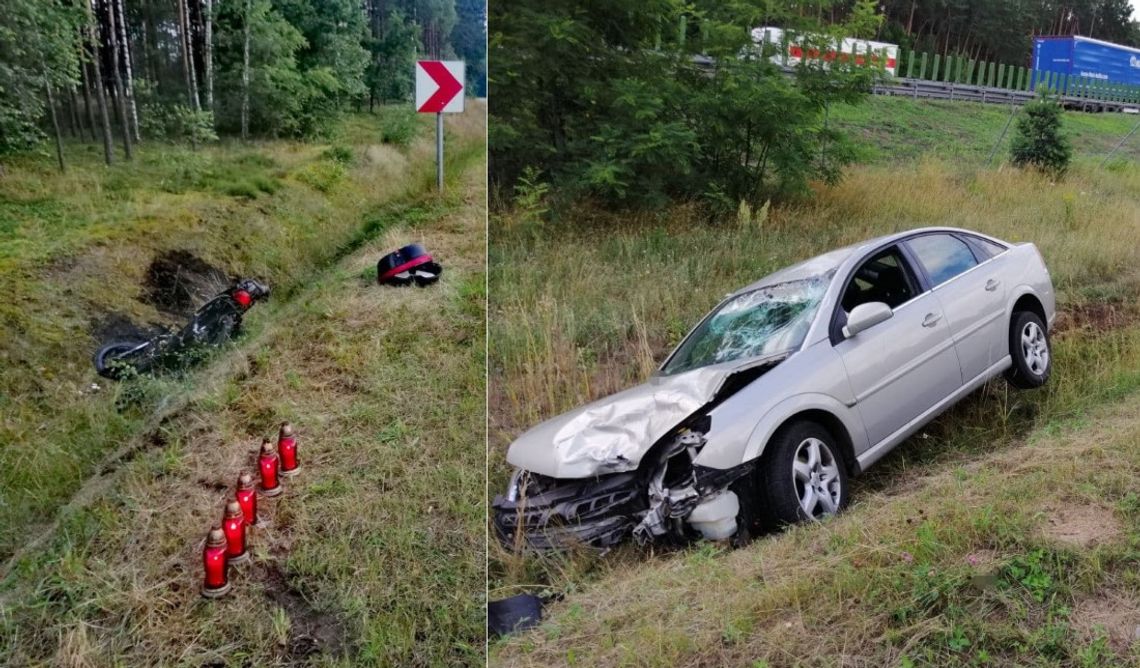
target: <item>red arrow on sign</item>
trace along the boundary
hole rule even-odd
[[[418,109],[419,112],[438,113],[463,89],[462,83],[456,79],[441,61],[420,61],[419,64],[439,87],[437,91]]]

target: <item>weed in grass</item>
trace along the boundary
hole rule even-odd
[[[404,148],[409,147],[419,133],[420,122],[417,114],[411,108],[397,107],[388,107],[383,111],[381,125],[381,141]]]

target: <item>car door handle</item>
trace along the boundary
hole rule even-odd
[[[995,279],[989,279],[985,285],[985,290],[992,292],[996,290],[1000,285],[1000,281]]]
[[[922,322],[922,326],[927,328],[935,326],[941,319],[943,315],[932,313],[928,313]]]

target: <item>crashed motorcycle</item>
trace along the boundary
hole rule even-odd
[[[253,279],[242,279],[197,309],[188,323],[179,330],[163,332],[148,339],[135,338],[111,341],[101,346],[92,359],[99,376],[118,381],[131,373],[141,374],[175,366],[185,361],[187,355],[204,346],[218,346],[233,338],[240,330],[244,313],[256,303],[270,297],[270,287]]]

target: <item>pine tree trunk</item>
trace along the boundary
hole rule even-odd
[[[206,89],[206,106],[209,111],[214,112],[214,83],[213,60],[213,26],[214,10],[212,0],[204,0],[204,9],[205,15],[203,19],[204,29],[204,73]]]
[[[111,5],[107,6],[109,22],[109,39],[111,50],[112,79],[121,133],[123,140],[125,157],[128,162],[133,159],[132,142],[132,130],[128,112],[128,106],[121,74],[120,49],[118,34],[115,0],[111,0]]]
[[[189,22],[188,18],[186,0],[178,0],[179,21],[183,62],[183,68],[189,103],[193,111],[199,111],[200,107],[194,72],[192,53],[192,41],[189,31]]]
[[[101,121],[105,160],[107,165],[111,165],[113,161],[113,153],[112,136],[100,62],[99,47],[99,41],[96,35],[96,24],[94,12],[89,0],[84,0],[87,4],[88,22],[88,36],[94,85]]]
[[[75,87],[73,83],[68,89],[69,108],[72,126],[74,129],[76,138],[82,140],[85,132],[79,110]]]
[[[252,0],[246,0],[245,8],[242,81],[241,126],[241,136],[243,140],[248,140],[249,112],[250,57],[250,50],[251,28],[250,24],[252,5]]]
[[[60,172],[64,173],[66,170],[63,153],[62,137],[57,113],[50,83],[45,80],[45,88],[46,92],[48,109],[51,119],[55,137],[57,159]]]
[[[137,108],[134,95],[133,82],[134,84],[133,69],[125,16],[125,0],[113,0],[114,8],[117,12],[117,19],[121,52],[126,76],[125,87],[125,94],[128,107],[132,130],[136,141],[140,139]]]
[[[84,107],[90,133],[91,141],[97,141],[97,136],[96,125],[94,111],[91,101],[89,75],[89,70],[85,57],[81,52],[80,63],[80,68],[82,76]]]
[[[198,0],[184,0],[184,6],[186,10],[187,40],[187,47],[190,75],[193,94],[193,103],[195,111],[201,111],[200,93],[197,72],[196,58],[195,57],[194,26],[190,12],[190,2],[198,2]]]

